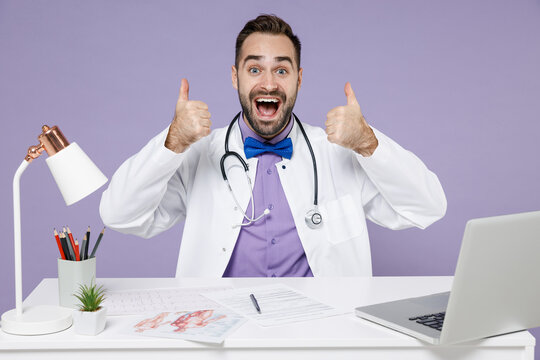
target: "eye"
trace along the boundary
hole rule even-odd
[[[285,75],[287,74],[287,70],[282,68],[280,70],[279,68],[276,72],[280,75]]]
[[[261,71],[257,68],[253,67],[248,69],[249,73],[253,74],[257,74]]]

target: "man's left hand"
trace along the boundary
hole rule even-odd
[[[353,150],[365,157],[372,155],[378,145],[378,141],[373,131],[366,121],[362,114],[361,110],[351,86],[348,81],[345,85],[345,94],[347,98],[347,105],[334,108],[327,113],[327,119],[325,123],[329,142],[331,142]]]

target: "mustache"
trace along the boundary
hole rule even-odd
[[[276,90],[274,91],[268,92],[260,91],[254,92],[250,92],[250,99],[251,101],[255,98],[259,96],[270,96],[280,98],[282,102],[285,102],[286,98],[286,94],[280,91]]]

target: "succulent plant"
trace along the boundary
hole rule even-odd
[[[73,294],[80,302],[78,305],[80,311],[94,312],[100,309],[102,303],[105,299],[105,290],[102,285],[98,287],[93,281],[89,286],[81,284],[77,293]]]

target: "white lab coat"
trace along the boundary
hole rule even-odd
[[[290,133],[294,146],[293,156],[275,164],[290,207],[298,233],[314,276],[372,276],[370,247],[365,217],[378,224],[393,229],[401,229],[413,226],[424,228],[442,217],[446,210],[446,198],[437,177],[416,156],[374,128],[379,144],[373,155],[366,158],[340,146],[328,142],[325,132],[320,128],[304,125],[316,156],[319,182],[319,209],[323,217],[323,227],[311,230],[305,223],[305,214],[313,208],[314,186],[312,160],[306,143],[296,123]],[[163,147],[168,128],[152,139],[141,151],[124,162],[114,175],[101,200],[100,213],[103,221],[108,227],[121,232],[149,238],[168,229],[180,221],[186,220],[176,272],[176,277],[221,277],[227,266],[241,228],[232,226],[242,223],[243,215],[236,205],[222,177],[219,164],[223,154],[226,128],[221,128],[200,140],[183,153],[177,154]],[[238,160],[230,156],[225,163],[229,181],[241,206],[246,210],[250,196],[246,175]],[[229,148],[244,157],[240,128],[235,124],[229,140]],[[248,159],[250,179],[255,179],[257,158]]]

